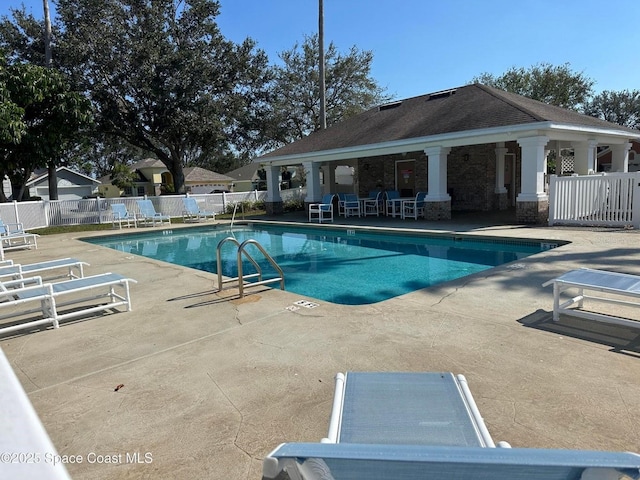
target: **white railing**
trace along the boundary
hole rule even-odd
[[[558,177],[553,175],[549,177],[550,183],[549,208],[549,225],[613,226],[632,226],[640,229],[640,173],[614,173],[583,176]]]
[[[185,195],[166,195],[168,196],[145,197],[94,198],[90,199],[0,203],[0,218],[6,223],[22,223],[24,229],[31,229],[52,226],[110,223],[113,217],[110,207],[111,203],[124,203],[129,211],[138,212],[136,201],[145,198],[151,199],[157,212],[174,217],[182,217],[184,208],[183,199]],[[265,200],[267,191],[255,191],[243,192],[189,195],[195,198],[203,211],[212,211],[218,214],[227,211],[227,206],[244,202],[256,202]],[[305,189],[290,189],[279,192],[283,201],[298,199],[304,199]]]

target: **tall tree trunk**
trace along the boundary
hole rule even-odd
[[[48,0],[43,0],[44,18],[45,29],[44,30],[45,62],[45,67],[51,68],[52,55],[51,50],[51,27],[50,14]],[[48,163],[48,178],[49,200],[58,200],[57,180],[56,163],[52,158]]]

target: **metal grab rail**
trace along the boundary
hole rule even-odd
[[[221,291],[224,283],[228,283],[238,281],[239,297],[242,298],[244,294],[245,279],[258,277],[258,282],[252,282],[247,286],[253,286],[262,285],[280,281],[280,289],[284,291],[284,274],[281,268],[275,261],[266,251],[259,242],[253,239],[247,239],[241,244],[233,237],[227,237],[218,243],[216,255],[218,282],[218,291]],[[236,244],[238,248],[237,253],[237,259],[238,277],[222,279],[222,257],[221,252],[222,246],[227,242],[231,242]],[[276,271],[279,276],[267,280],[263,280],[261,267],[249,253],[244,248],[250,244],[255,245]],[[256,269],[257,273],[245,275],[243,273],[242,257],[243,255],[251,262]]]

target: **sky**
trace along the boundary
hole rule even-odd
[[[393,99],[402,99],[465,85],[484,72],[499,76],[513,67],[528,68],[541,62],[556,65],[569,64],[572,71],[580,72],[594,81],[594,92],[640,89],[640,29],[636,20],[640,17],[640,0],[324,0],[324,22],[325,46],[332,41],[339,52],[347,54],[351,47],[373,52],[371,76]],[[304,41],[305,35],[312,35],[318,32],[318,0],[220,0],[221,12],[217,20],[223,36],[238,43],[250,36],[267,54],[271,63],[278,63],[278,54]],[[10,8],[19,8],[23,5],[39,19],[43,16],[42,0],[2,0],[0,15],[9,15]],[[49,1],[55,16],[55,0]]]

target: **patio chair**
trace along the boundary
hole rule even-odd
[[[142,225],[150,226],[161,225],[164,223],[170,224],[171,220],[169,216],[156,212],[155,208],[151,200],[137,200],[138,208],[140,212],[140,216],[137,221]]]
[[[309,222],[313,222],[314,216],[320,224],[324,221],[328,221],[333,222],[333,204],[334,194],[327,194],[322,197],[321,203],[311,204],[309,206]]]
[[[116,223],[121,230],[123,226],[130,227],[132,226],[137,227],[137,222],[136,215],[128,211],[125,204],[119,203],[112,203],[110,206],[112,210],[113,214],[112,224],[115,229]]]
[[[308,480],[348,478],[354,480],[446,478],[471,478],[484,480],[519,479],[592,479],[627,478],[612,475],[616,472],[628,474],[632,478],[640,478],[640,455],[625,453],[529,449],[513,449],[502,441],[497,448],[485,448],[495,446],[474,401],[464,376],[442,373],[350,372],[344,375],[338,373],[328,436],[319,443],[284,443],[266,456],[263,462],[263,480],[286,478]]]
[[[361,217],[361,209],[360,202],[356,194],[345,194],[343,205],[343,213],[346,218],[350,216],[356,216]]]
[[[344,216],[344,205],[346,197],[346,193],[339,193],[335,195],[337,196],[338,214],[339,216],[342,215]]]
[[[425,201],[426,193],[422,192],[418,192],[416,196],[413,200],[406,200],[402,202],[402,219],[413,218],[416,220],[420,217],[424,217],[425,211]]]
[[[0,317],[0,320],[13,319],[9,324],[0,328],[0,334],[47,324],[51,324],[57,329],[61,320],[85,316],[93,313],[111,310],[117,307],[126,306],[127,312],[132,310],[129,285],[137,281],[114,273],[105,273],[98,275],[78,278],[57,283],[43,283],[40,277],[0,282],[0,309],[7,308],[12,311]],[[37,304],[37,307],[22,309],[17,307],[27,304]],[[61,312],[60,307],[73,307],[68,310]],[[39,318],[33,319],[33,313],[37,313]],[[120,288],[121,292],[115,290]]]
[[[88,266],[88,263],[72,258],[63,258],[54,260],[27,264],[13,264],[13,262],[9,265],[0,265],[0,281],[6,277],[12,280],[38,275],[54,270],[66,269],[66,273],[45,279],[50,280],[61,278],[71,279],[84,277],[84,266]]]
[[[396,190],[390,190],[385,192],[385,215],[393,216],[395,211],[395,200],[400,199],[400,192]]]
[[[21,223],[4,223],[0,218],[0,242],[3,252],[9,250],[29,248],[37,249],[37,237],[40,235],[24,231],[23,224]],[[2,253],[2,258],[4,258],[4,253]]]
[[[364,216],[372,215],[379,216],[381,211],[383,193],[380,191],[373,191],[369,193],[369,198],[363,200],[362,204],[363,212],[362,212]]]
[[[184,204],[183,216],[184,222],[198,222],[202,219],[206,220],[206,219],[210,218],[215,221],[215,213],[200,210],[195,198],[191,197],[186,197],[182,199]]]

